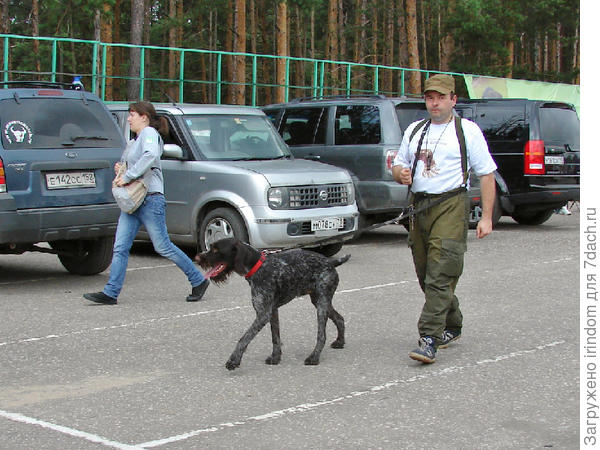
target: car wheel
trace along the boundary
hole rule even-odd
[[[114,241],[114,237],[105,237],[100,239],[86,240],[63,241],[51,242],[50,244],[58,253],[58,257],[63,266],[72,274],[88,276],[97,274],[104,271],[111,263]]]
[[[203,219],[199,229],[197,242],[202,252],[207,251],[211,244],[219,240],[226,238],[235,238],[247,243],[249,242],[248,234],[243,220],[237,212],[230,208],[216,208],[208,213]]]
[[[333,256],[339,252],[343,246],[343,243],[339,242],[340,243],[334,243],[321,246],[320,247],[310,248],[307,250],[311,250],[321,254],[324,256],[329,257]]]
[[[478,205],[474,205],[471,209],[469,216],[469,229],[477,229],[477,224],[481,216],[481,207]],[[492,214],[492,227],[495,228],[502,216],[502,209],[499,196],[496,195],[494,206]]]
[[[533,211],[526,211],[528,210],[517,212],[516,211],[512,214],[512,218],[518,223],[524,225],[539,225],[545,222],[553,215],[554,209],[547,209],[549,210]]]

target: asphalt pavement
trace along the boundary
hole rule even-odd
[[[239,369],[229,372],[224,365],[233,348],[254,317],[246,281],[237,276],[224,286],[209,286],[205,301],[190,304],[184,300],[190,290],[185,277],[171,262],[155,255],[150,244],[136,244],[130,260],[125,287],[116,306],[95,305],[83,299],[81,294],[102,289],[109,272],[90,277],[70,276],[52,254],[0,255],[0,449],[95,449],[100,448],[243,449],[574,449],[579,447],[579,211],[569,216],[555,215],[544,225],[527,227],[504,217],[493,234],[479,241],[470,230],[464,272],[457,290],[465,320],[462,339],[439,353],[436,364],[424,365],[408,358],[408,352],[416,346],[418,335],[416,325],[423,300],[406,243],[407,233],[401,226],[387,226],[362,236],[341,250],[352,258],[338,269],[341,280],[333,303],[346,320],[346,348],[324,348],[319,366],[303,366],[316,340],[316,313],[307,296],[295,300],[279,310],[284,357],[277,367],[263,363],[272,350],[268,325],[248,347]],[[335,326],[328,324],[328,344],[335,338]]]

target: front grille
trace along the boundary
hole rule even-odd
[[[332,206],[343,206],[348,205],[348,197],[349,195],[347,185],[343,184],[337,185],[305,186],[289,187],[289,203],[291,209],[297,209],[316,208]]]

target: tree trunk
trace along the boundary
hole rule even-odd
[[[387,0],[387,6],[384,6],[385,30],[385,37],[384,46],[385,50],[384,57],[384,65],[389,66],[394,66],[394,9],[395,0]],[[393,84],[393,74],[391,70],[386,69],[384,72],[383,83],[383,89],[385,92],[392,93],[393,89],[392,82]]]
[[[354,49],[353,61],[359,63],[363,63],[365,58],[366,32],[367,23],[366,14],[366,0],[356,0],[355,9],[355,20],[354,24],[355,26]],[[358,66],[353,68],[353,74],[352,78],[354,81],[354,88],[359,90],[364,88],[364,79],[365,75],[363,67]]]
[[[406,0],[407,26],[407,33],[408,55],[409,68],[414,69],[419,69],[419,60],[418,37],[417,23],[416,0]],[[416,71],[410,73],[409,79],[408,92],[416,94],[421,92],[421,76],[420,72]]]
[[[421,67],[427,69],[429,66],[427,56],[427,47],[426,30],[425,7],[425,2],[421,1],[420,4],[420,24],[421,50],[420,57],[421,63]]]
[[[287,42],[288,38],[287,21],[287,1],[279,1],[277,4],[276,36],[277,50],[277,56],[287,56]],[[286,90],[285,83],[285,59],[281,58],[276,61],[276,82],[277,86],[275,92],[275,102],[279,103],[285,101],[285,94]]]
[[[121,41],[120,27],[121,25],[120,21],[121,15],[121,0],[115,0],[113,18],[113,25],[112,38],[111,42],[120,43]],[[116,76],[121,76],[122,57],[123,47],[112,47],[113,55],[113,67],[110,72],[114,75],[116,70]],[[116,78],[112,81],[113,87],[113,99],[116,91],[120,93],[120,91],[122,84],[122,79]],[[118,94],[119,98],[122,97]]]
[[[234,21],[234,52],[239,53],[246,53],[246,0],[235,0]],[[233,86],[232,84],[233,92],[232,99],[234,104],[245,105],[245,76],[246,72],[245,61],[245,56],[235,56],[233,64],[234,69]]]
[[[38,0],[33,0],[32,3],[31,16],[32,32],[32,36],[39,37],[39,5]],[[33,50],[35,62],[35,70],[37,73],[37,78],[40,79],[41,67],[41,63],[39,51],[39,40],[35,39],[33,41]]]
[[[406,25],[404,1],[403,0],[399,0],[398,9],[398,65],[404,68],[408,66],[408,51],[407,42]],[[402,74],[407,72],[401,71],[398,74],[398,84],[400,92],[403,92],[404,87],[402,84]]]
[[[142,38],[144,14],[144,0],[131,0],[131,42],[134,46],[130,48],[130,57],[129,76],[130,78],[127,83],[127,98],[129,101],[139,99],[140,93],[140,48],[138,47],[142,42]]]
[[[441,71],[450,71],[450,65],[453,55],[455,48],[455,44],[452,32],[443,23],[440,31],[444,33],[444,34],[440,41],[441,41],[440,48],[441,48],[440,55],[440,62],[439,66]],[[447,9],[444,17],[449,17],[453,14],[455,7],[455,0],[449,0],[447,4]],[[441,11],[441,5],[440,8]]]
[[[268,39],[268,30],[266,13],[260,15],[259,25],[261,41],[261,53],[268,54],[270,50]],[[266,58],[261,58],[261,65],[260,78],[263,83],[271,84],[274,82],[272,75],[275,72],[272,68],[273,60]],[[273,103],[272,98],[272,89],[268,87],[264,88],[262,97],[264,100],[265,104]],[[265,11],[265,0],[258,0],[258,11]]]
[[[372,54],[372,59],[371,64],[377,65],[379,60],[378,57],[378,41],[379,29],[378,16],[379,8],[378,4],[380,0],[372,0],[371,5],[372,3],[372,44],[371,48]]]
[[[233,52],[233,37],[234,15],[234,0],[229,0],[227,3],[226,32],[225,43],[225,51],[229,52]],[[233,58],[230,56],[224,56],[224,60],[223,81],[231,82],[233,78]],[[225,97],[225,103],[229,104],[233,104],[233,89],[231,85],[228,85],[225,89],[226,94]]]
[[[113,43],[112,28],[111,7],[109,3],[102,3],[102,9],[100,31],[100,40],[104,43]],[[105,100],[113,100],[113,78],[112,80],[113,72],[113,50],[111,47],[107,47],[106,52],[105,71]],[[99,52],[102,53],[102,47],[99,47]],[[101,63],[101,58],[98,58],[99,64]],[[101,74],[101,70],[97,73]]]
[[[169,6],[168,13],[171,24],[168,30],[168,46],[172,48],[177,47],[177,28],[174,24],[177,19],[177,0],[169,0]],[[178,61],[177,60],[177,52],[173,50],[169,50],[168,55],[168,65],[167,69],[168,71],[167,78],[170,80],[175,80],[177,76]],[[177,101],[177,87],[174,81],[169,81],[167,84],[167,91],[169,98],[173,101]]]
[[[329,0],[328,5],[327,34],[326,42],[327,42],[325,59],[328,60],[333,61],[338,59],[338,54],[339,50],[338,43],[338,16],[337,12],[338,0]],[[337,68],[331,64],[329,73],[331,81],[331,85],[336,86],[338,78],[337,75]]]

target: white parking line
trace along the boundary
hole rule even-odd
[[[223,423],[216,425],[161,439],[137,444],[140,448],[150,448],[185,440],[203,434],[207,434],[245,425],[251,423],[264,422],[292,414],[301,413],[332,405],[366,395],[375,394],[397,386],[425,379],[429,379],[461,371],[476,369],[481,366],[527,355],[548,349],[565,343],[564,339],[541,345],[534,348],[516,351],[462,366],[453,366],[403,379],[392,380],[380,385],[371,387],[360,391],[355,391],[343,396],[311,403],[301,404],[284,409],[278,410],[232,422]]]
[[[102,327],[98,327],[82,330],[78,330],[57,334],[52,334],[44,336],[25,338],[9,341],[0,342],[0,347],[48,340],[80,335],[95,332],[102,331],[147,325],[158,322],[213,314],[251,308],[251,304],[245,306],[241,306],[202,311],[186,314],[181,314],[173,316],[149,319],[141,321]],[[367,286],[359,288],[337,291],[336,294],[352,293],[367,290],[389,287],[408,283],[411,281],[403,281],[399,282],[395,282],[378,285]],[[133,269],[134,270],[141,270],[141,268]]]
[[[39,426],[48,429],[64,434],[83,439],[109,447],[120,449],[135,449],[140,450],[142,447],[125,444],[113,441],[100,436],[77,430],[59,425],[54,424],[37,419],[25,416],[21,414],[0,410],[0,417],[16,422]]]
[[[38,426],[71,436],[83,439],[109,447],[120,449],[147,449],[185,440],[199,435],[212,433],[253,423],[260,423],[286,416],[314,410],[357,398],[362,396],[376,394],[385,390],[417,381],[428,379],[468,370],[475,370],[479,367],[533,354],[554,347],[564,344],[565,340],[558,340],[528,349],[519,350],[461,366],[453,366],[428,372],[403,379],[397,379],[359,391],[354,391],[342,396],[310,403],[304,403],[287,408],[268,412],[263,414],[246,418],[232,422],[227,422],[177,435],[147,442],[131,445],[118,442],[96,435],[71,428],[47,422],[15,413],[0,410],[0,417],[13,421]]]

